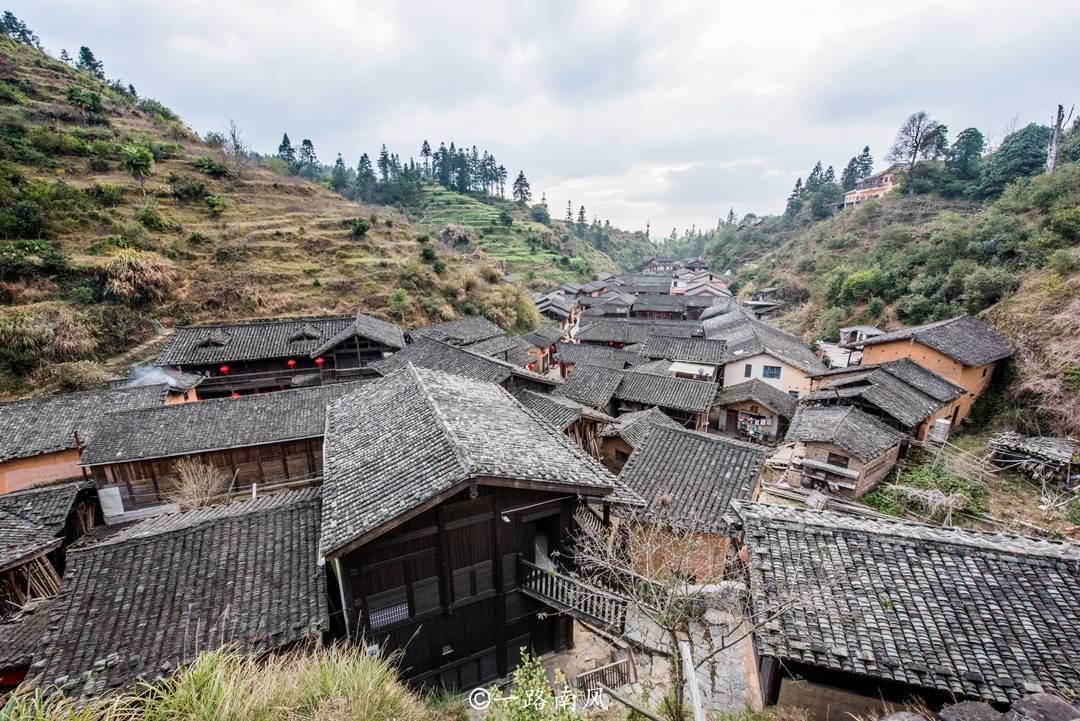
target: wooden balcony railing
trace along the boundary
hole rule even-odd
[[[625,631],[627,600],[621,597],[591,586],[553,569],[544,569],[519,557],[518,580],[520,590],[528,596],[552,606],[588,624],[617,636]]]
[[[576,675],[569,680],[572,688],[579,690],[597,689],[601,688],[610,689],[617,689],[631,684],[635,681],[633,660],[630,656]]]
[[[212,393],[279,388],[286,388],[317,385],[374,377],[375,373],[369,366],[353,368],[344,368],[281,370],[208,376],[201,381],[198,387],[202,393]]]

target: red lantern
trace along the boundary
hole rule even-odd
[[[295,368],[296,364],[296,360],[294,359],[288,359],[287,361],[287,365],[290,369]]]
[[[614,344],[614,342],[612,341],[608,341],[608,345],[611,346],[615,345]]]
[[[320,368],[322,368],[325,363],[325,359],[322,357],[317,357],[314,362]]]
[[[220,366],[219,371],[221,374],[225,375],[229,373],[230,369],[228,365],[224,365]]]
[[[534,364],[532,363],[528,363],[530,364],[527,364],[526,368],[531,371],[534,369]]]
[[[239,393],[235,391],[233,391],[230,397],[236,399],[234,398],[239,398],[241,397]]]

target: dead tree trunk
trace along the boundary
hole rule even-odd
[[[1053,174],[1056,164],[1062,131],[1062,127],[1064,120],[1064,109],[1062,103],[1057,106],[1056,116],[1052,128],[1052,133],[1048,149],[1046,164],[1046,174]]]

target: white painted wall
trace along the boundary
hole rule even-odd
[[[742,358],[735,358],[724,366],[723,387],[729,387],[755,379],[762,380],[784,392],[798,391],[801,397],[807,394],[810,389],[810,380],[807,374],[803,371],[766,353],[763,353]],[[772,366],[780,366],[781,374],[779,379],[763,378],[763,369],[765,365]],[[750,378],[745,376],[745,368],[746,364],[750,364],[752,369]]]

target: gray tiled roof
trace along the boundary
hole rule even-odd
[[[420,338],[428,338],[460,346],[466,346],[500,335],[504,335],[504,331],[495,324],[480,315],[409,330],[410,341]]]
[[[684,312],[686,308],[686,300],[684,296],[679,296],[652,294],[643,294],[637,297],[632,307],[632,312],[671,312],[675,313]]]
[[[0,670],[29,666],[36,648],[47,628],[50,618],[52,599],[35,599],[27,604],[17,615],[0,624]]]
[[[652,359],[662,359],[719,365],[725,362],[726,345],[725,341],[716,339],[678,337],[661,334],[650,334],[646,340],[641,351],[641,356]]]
[[[356,333],[384,343],[393,349],[403,346],[401,330],[387,322],[361,315],[337,316],[276,318],[210,325],[177,327],[155,364],[161,366],[197,365],[316,355]],[[336,338],[333,344],[327,343]]]
[[[132,540],[190,528],[211,522],[287,507],[301,502],[321,499],[321,487],[315,487],[280,492],[265,492],[253,499],[242,500],[156,516],[143,520],[118,526],[105,526],[100,532],[96,529],[80,539],[75,547],[98,546],[126,542]]]
[[[761,353],[766,353],[811,375],[821,373],[828,370],[812,351],[799,337],[752,318],[741,312],[731,312],[705,320],[703,325],[706,337],[726,341],[728,348],[727,362],[732,362]]]
[[[563,332],[560,328],[541,327],[520,336],[521,340],[527,343],[532,347],[546,349],[559,340],[562,336]]]
[[[559,385],[559,381],[533,372],[509,362],[472,351],[475,346],[465,348],[429,338],[420,337],[406,348],[387,359],[372,365],[383,376],[393,373],[408,364],[454,374],[482,382],[503,383],[512,376],[553,387]]]
[[[211,399],[112,414],[103,417],[79,464],[90,466],[145,459],[174,457],[187,454],[318,437],[323,435],[326,407],[329,402],[356,389],[362,382],[331,384],[229,398]]]
[[[324,572],[318,562],[320,503],[300,494],[294,503],[265,508],[254,503],[247,513],[207,519],[203,522],[121,542],[68,550],[66,575],[53,606],[49,626],[31,666],[32,685],[40,687],[58,686],[73,697],[84,697],[134,685],[139,679],[154,680],[190,662],[201,651],[229,645],[256,655],[318,636],[328,627]]]
[[[805,398],[809,401],[838,401],[858,397],[876,406],[904,427],[913,428],[940,409],[949,401],[965,393],[964,388],[951,384],[908,358],[877,365],[854,366],[820,375],[822,381],[819,388]]]
[[[901,433],[856,408],[848,406],[803,406],[798,408],[785,437],[787,441],[829,443],[845,451],[863,463],[873,460],[901,442],[903,437]]]
[[[0,571],[19,565],[61,545],[67,520],[80,488],[80,483],[65,483],[0,495]]]
[[[592,407],[600,408],[608,404],[622,381],[623,371],[601,366],[585,364],[576,364],[564,384],[554,391],[554,395],[571,399]]]
[[[604,438],[618,436],[633,448],[637,448],[643,443],[644,439],[651,428],[658,425],[676,429],[683,429],[682,425],[664,413],[657,406],[644,410],[625,413],[617,417],[614,424],[602,430],[600,436]]]
[[[544,394],[528,390],[522,390],[514,395],[522,405],[531,410],[543,419],[560,430],[565,430],[582,416],[602,423],[614,423],[615,419],[608,415],[568,398],[549,394]]]
[[[629,344],[644,342],[650,334],[659,333],[672,336],[689,337],[700,336],[702,332],[700,323],[696,321],[662,320],[641,318],[619,319],[598,318],[598,319],[582,319],[579,329],[574,336],[577,341],[605,342]]]
[[[1076,544],[892,520],[873,519],[834,512],[773,505],[734,503],[731,517],[749,552],[749,579],[753,617],[771,619],[755,630],[757,649],[762,655],[936,690],[962,698],[981,699],[1003,704],[1040,690],[1080,694],[1080,579],[1080,547]]]
[[[15,458],[28,457],[75,448],[74,436],[77,431],[82,442],[90,442],[98,420],[104,413],[162,405],[168,386],[156,385],[65,394],[36,399],[0,404],[0,462]]]
[[[967,315],[890,332],[860,341],[861,346],[869,346],[903,340],[909,340],[923,344],[969,367],[976,367],[1010,356],[1013,351],[1006,338],[991,325]]]
[[[716,534],[723,533],[726,528],[723,516],[731,499],[749,499],[753,496],[767,452],[761,447],[718,436],[655,425],[645,436],[642,444],[633,451],[618,477],[646,501],[645,518],[686,529]]]
[[[353,322],[329,338],[323,343],[312,350],[309,355],[313,357],[324,354],[344,342],[354,337],[363,338],[376,341],[391,349],[400,349],[405,347],[405,339],[402,330],[395,324],[373,317],[358,313]]]
[[[598,365],[621,370],[629,365],[633,365],[642,361],[639,354],[627,348],[620,349],[614,347],[564,342],[558,342],[556,353],[559,363]]]
[[[608,495],[616,486],[612,475],[558,430],[527,409],[500,386],[409,365],[336,401],[329,409],[324,454],[323,556],[328,555],[471,478],[490,476],[569,488],[591,495]]]
[[[724,388],[720,393],[717,400],[720,405],[728,405],[748,401],[752,401],[764,406],[781,416],[790,419],[794,415],[797,405],[796,399],[771,385],[759,379],[755,379]]]
[[[719,387],[717,383],[634,371],[628,371],[623,374],[623,379],[614,394],[614,398],[648,405],[693,412],[707,411],[715,400]]]

